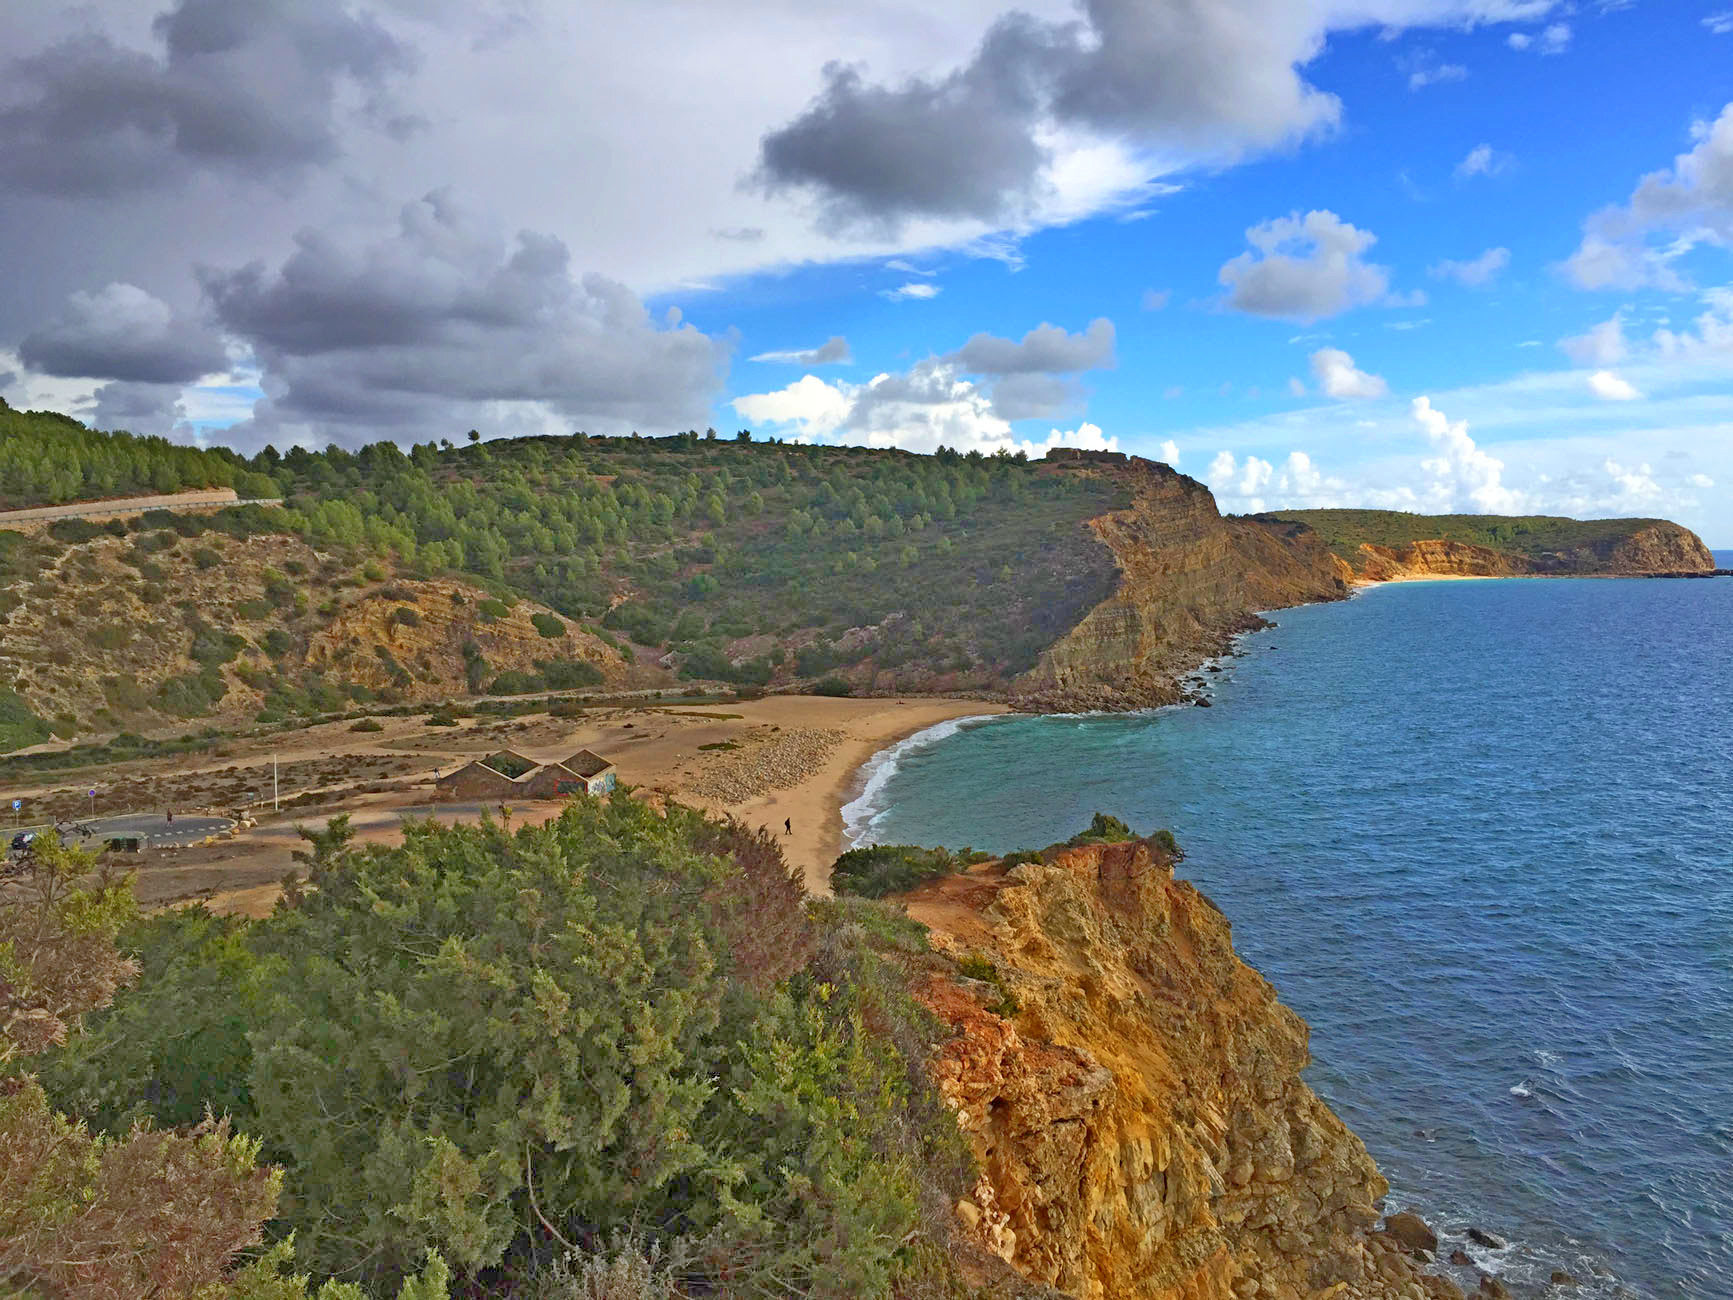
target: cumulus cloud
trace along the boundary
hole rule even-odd
[[[929,453],[942,445],[964,450],[990,451],[1011,446],[1012,434],[1009,422],[995,412],[989,395],[959,374],[954,366],[935,358],[926,360],[902,373],[882,373],[863,384],[827,383],[811,375],[777,393],[745,395],[732,401],[735,409],[748,419],[787,427],[804,440],[899,448]]]
[[[880,296],[890,301],[929,300],[938,296],[942,287],[929,283],[911,282],[895,288],[880,291]]]
[[[1279,465],[1250,454],[1241,461],[1229,450],[1216,453],[1203,477],[1225,509],[1238,513],[1258,513],[1271,508],[1322,508],[1341,504],[1347,483],[1322,471],[1307,452],[1294,449]]]
[[[997,224],[1027,212],[1048,186],[1054,139],[1066,133],[1125,139],[1141,148],[1183,150],[1224,158],[1298,139],[1333,126],[1341,113],[1338,99],[1309,85],[1297,69],[1320,52],[1330,19],[1312,7],[1281,0],[1221,0],[1202,6],[1187,0],[1084,0],[1082,21],[1049,22],[1015,11],[994,22],[969,62],[939,77],[913,77],[896,86],[870,83],[859,66],[831,64],[821,93],[797,118],[763,137],[757,181],[769,191],[805,190],[819,198],[825,221],[837,227],[894,223],[913,217],[972,217]]]
[[[1607,401],[1630,401],[1640,399],[1643,395],[1633,384],[1608,370],[1597,370],[1588,377],[1588,388],[1595,397]]]
[[[1349,399],[1367,399],[1385,396],[1389,390],[1384,378],[1357,369],[1350,354],[1340,349],[1326,348],[1314,352],[1310,358],[1311,371],[1324,393],[1331,397]]]
[[[1453,173],[1458,180],[1464,180],[1479,176],[1494,176],[1509,170],[1515,163],[1513,155],[1495,150],[1490,144],[1482,143],[1472,149],[1456,166]]]
[[[1443,260],[1427,269],[1432,278],[1449,279],[1469,288],[1483,288],[1491,285],[1509,265],[1510,255],[1508,248],[1497,247],[1486,250],[1475,258],[1463,260]]]
[[[752,356],[750,360],[756,362],[810,366],[851,363],[853,359],[846,337],[837,335],[815,348],[807,349],[773,350]]]
[[[199,324],[177,318],[168,305],[136,285],[115,282],[96,292],[73,292],[59,316],[26,337],[18,348],[20,359],[35,371],[61,377],[82,377],[152,384],[183,384],[228,367],[224,349],[216,334]]]
[[[13,186],[58,195],[112,195],[166,186],[197,170],[219,170],[256,179],[333,159],[340,151],[337,120],[347,91],[376,98],[392,78],[412,66],[413,54],[370,18],[355,15],[342,0],[298,0],[293,4],[223,0],[181,0],[151,24],[158,48],[146,51],[122,47],[102,34],[82,34],[11,62],[6,98],[0,102],[0,178]]]
[[[1480,449],[1469,435],[1467,421],[1451,421],[1423,395],[1412,400],[1412,415],[1437,454],[1421,462],[1421,469],[1431,478],[1424,496],[1445,509],[1478,513],[1521,514],[1525,506],[1524,495],[1503,485],[1503,462]]]
[[[1387,269],[1365,261],[1363,256],[1377,240],[1373,234],[1356,228],[1329,210],[1315,210],[1302,217],[1297,213],[1261,223],[1245,232],[1252,249],[1225,263],[1217,278],[1227,289],[1227,305],[1251,313],[1308,323],[1386,298],[1390,286]]]
[[[1111,320],[1097,317],[1084,331],[1074,334],[1046,322],[1027,332],[1019,342],[979,332],[946,358],[965,372],[1000,375],[1024,374],[1038,372],[1073,373],[1111,366],[1114,361],[1115,329]]]
[[[1693,127],[1694,147],[1676,157],[1672,166],[1644,175],[1625,204],[1605,208],[1588,219],[1580,246],[1563,265],[1564,272],[1579,288],[1590,289],[1655,287],[1676,290],[1687,287],[1670,263],[1701,241],[1733,242],[1733,103],[1727,104],[1714,122],[1697,122]],[[1650,242],[1655,236],[1673,236],[1669,243],[1658,246]]]
[[[1624,329],[1623,313],[1615,313],[1613,317],[1592,327],[1586,333],[1560,340],[1559,346],[1574,364],[1582,366],[1608,367],[1625,359],[1629,351]]]
[[[201,273],[207,298],[221,326],[249,344],[264,366],[266,399],[257,407],[252,435],[329,437],[342,441],[429,436],[441,429],[480,423],[542,429],[552,420],[600,433],[704,424],[727,348],[671,314],[658,323],[628,288],[599,274],[573,275],[566,246],[554,237],[525,231],[509,243],[459,209],[447,194],[435,193],[404,207],[394,234],[356,245],[316,230],[303,230],[290,257],[274,271],[262,263]]]

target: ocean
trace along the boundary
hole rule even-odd
[[[857,839],[1006,851],[1065,839],[1102,809],[1144,830],[1171,826],[1189,855],[1180,870],[1225,909],[1241,953],[1312,1026],[1310,1082],[1364,1140],[1392,1184],[1391,1204],[1415,1209],[1477,1264],[1521,1291],[1562,1268],[1584,1282],[1578,1296],[1733,1298],[1733,579],[1406,582],[1367,589],[1346,603],[1281,611],[1204,680],[1214,704],[1131,715],[1006,718],[937,728],[876,759],[845,819]],[[1467,1242],[1470,1224],[1509,1241],[1501,1251]]]

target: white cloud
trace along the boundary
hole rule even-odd
[[[1053,429],[1047,438],[1038,443],[1025,439],[1009,446],[1012,451],[1021,450],[1034,459],[1044,458],[1048,452],[1056,448],[1071,448],[1091,450],[1118,451],[1119,447],[1117,438],[1104,436],[1100,427],[1084,421],[1077,429],[1066,431]]]
[[[1459,64],[1429,64],[1414,69],[1410,74],[1408,83],[1411,90],[1418,90],[1428,85],[1465,80],[1468,75],[1468,68]]]
[[[1350,354],[1340,349],[1326,348],[1314,352],[1309,359],[1312,372],[1325,394],[1333,398],[1368,399],[1386,396],[1389,387],[1383,378],[1357,369]]]
[[[929,277],[936,275],[938,271],[931,269],[923,269],[903,258],[891,258],[884,263],[885,269],[918,276]]]
[[[1712,34],[1725,35],[1733,32],[1733,10],[1713,13],[1704,17],[1701,22]]]
[[[1390,287],[1387,269],[1365,262],[1362,257],[1376,241],[1376,236],[1351,225],[1329,210],[1314,210],[1301,217],[1297,212],[1250,228],[1245,235],[1253,248],[1222,265],[1217,280],[1228,289],[1227,305],[1253,314],[1310,322],[1385,299]]]
[[[941,291],[940,286],[921,282],[910,282],[896,288],[879,291],[881,297],[891,301],[918,300],[929,300],[938,296]]]
[[[1160,311],[1168,305],[1171,295],[1169,290],[1146,289],[1142,295],[1141,304],[1144,311]]]
[[[1576,365],[1604,367],[1616,364],[1624,360],[1629,352],[1622,313],[1616,313],[1613,317],[1590,328],[1586,333],[1560,340],[1559,346]]]
[[[1714,122],[1697,121],[1692,127],[1693,148],[1676,156],[1672,165],[1642,177],[1626,204],[1605,208],[1588,219],[1580,246],[1562,266],[1576,286],[1586,289],[1654,287],[1678,292],[1689,286],[1671,264],[1701,243],[1725,244],[1733,240],[1733,103],[1728,103]]]
[[[1250,454],[1240,462],[1231,451],[1223,450],[1214,457],[1203,478],[1225,509],[1235,513],[1258,513],[1271,508],[1321,508],[1344,504],[1348,483],[1321,471],[1307,452],[1292,449],[1279,464]]]
[[[1456,166],[1453,173],[1458,180],[1464,180],[1479,176],[1493,176],[1508,171],[1515,163],[1514,155],[1496,150],[1489,144],[1483,143],[1473,148]]]
[[[1507,37],[1507,43],[1513,50],[1524,51],[1532,50],[1539,55],[1556,55],[1562,53],[1569,46],[1573,33],[1568,23],[1554,22],[1543,29],[1537,34],[1514,32]]]
[[[1689,361],[1704,360],[1710,361],[1733,360],[1733,286],[1706,290],[1701,297],[1707,309],[1695,318],[1695,328],[1678,331],[1663,327],[1655,331],[1653,342],[1659,355],[1668,359]]]
[[[1291,396],[1298,397],[1304,397],[1309,393],[1306,384],[1297,377],[1291,376],[1287,382],[1288,391]]]
[[[1435,278],[1453,280],[1465,287],[1482,289],[1493,283],[1508,265],[1510,258],[1509,249],[1502,247],[1491,248],[1474,258],[1463,260],[1443,260],[1429,268],[1429,275]]]
[[[1609,401],[1631,401],[1640,399],[1643,395],[1633,384],[1608,370],[1598,370],[1590,375],[1587,382],[1590,392],[1599,399]]]
[[[1709,476],[1700,472],[1691,474],[1687,480],[1692,486],[1702,489],[1712,489],[1715,485],[1715,481]]]
[[[1603,469],[1626,508],[1640,508],[1661,498],[1664,494],[1656,480],[1651,466],[1645,463],[1635,467],[1627,467],[1608,457],[1603,464]]]
[[[767,393],[747,395],[734,399],[731,405],[743,416],[751,422],[797,426],[802,436],[810,438],[826,435],[836,430],[847,419],[852,405],[847,385],[833,385],[813,375],[807,375],[783,389]]]
[[[1469,435],[1467,421],[1451,421],[1432,405],[1428,397],[1422,396],[1412,400],[1412,415],[1438,454],[1421,462],[1421,468],[1431,478],[1423,494],[1429,500],[1445,503],[1445,509],[1504,514],[1522,514],[1525,503],[1523,495],[1506,487],[1502,482],[1503,462],[1480,449]]]
[[[1180,463],[1180,453],[1177,443],[1171,439],[1166,439],[1159,445],[1157,459],[1177,469]]]

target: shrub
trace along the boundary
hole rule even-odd
[[[70,518],[55,521],[49,524],[47,531],[50,536],[57,541],[68,544],[81,544],[89,541],[102,534],[104,530],[102,526],[85,519],[77,518]]]
[[[1066,841],[1067,847],[1077,847],[1089,844],[1122,842],[1138,838],[1125,822],[1111,816],[1096,811],[1088,828]]]
[[[812,694],[831,697],[847,697],[853,695],[853,687],[847,680],[837,676],[832,676],[821,679],[812,686]]]
[[[222,562],[221,555],[214,549],[207,547],[201,547],[194,550],[191,557],[196,568],[202,571],[206,571],[216,567]]]
[[[889,894],[906,892],[929,880],[955,873],[962,863],[946,849],[930,849],[906,845],[875,845],[849,850],[838,857],[833,865],[831,881],[834,891],[879,899]]]
[[[355,733],[377,733],[384,731],[383,724],[374,719],[364,718],[354,723],[348,730]]]
[[[488,597],[477,603],[478,621],[485,623],[495,622],[509,614],[510,608],[505,602],[496,598]]]
[[[539,662],[538,667],[549,689],[572,689],[601,684],[604,680],[604,675],[596,665],[584,660],[566,659]]]
[[[35,745],[50,739],[51,732],[47,723],[30,710],[25,700],[10,688],[0,687],[0,753]]]
[[[538,611],[531,616],[531,622],[537,632],[544,638],[557,639],[564,637],[567,630],[563,621],[549,613]]]
[[[389,617],[388,622],[393,626],[416,627],[421,626],[422,620],[419,611],[406,605],[394,609]]]

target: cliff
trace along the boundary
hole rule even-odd
[[[1191,885],[1174,879],[1170,862],[1152,841],[1049,850],[1044,861],[1004,870],[995,864],[924,886],[904,899],[910,915],[931,927],[934,947],[971,960],[961,968],[988,980],[931,974],[916,994],[952,1030],[928,1068],[973,1146],[983,1174],[972,1196],[956,1206],[965,1234],[1030,1279],[1087,1300],[1288,1300],[1458,1296],[1452,1282],[1423,1273],[1392,1237],[1373,1229],[1387,1187],[1363,1145],[1299,1077],[1308,1059],[1307,1027],[1233,951],[1227,919]]]
[[[1344,597],[1348,586],[1329,552],[1310,529],[1222,517],[1208,488],[1165,465],[1133,458],[1120,458],[1116,463],[1090,472],[1107,473],[1131,489],[1131,505],[1090,520],[1087,526],[1110,551],[1119,570],[1113,592],[1042,653],[1037,664],[1012,684],[1012,703],[1033,711],[1136,708],[1172,703],[1182,697],[1176,678],[1225,648],[1231,635],[1262,625],[1256,611]]]
[[[1255,523],[1274,528],[1304,527],[1313,531],[1337,558],[1341,575],[1356,582],[1431,576],[1637,576],[1678,573],[1707,573],[1715,568],[1713,557],[1695,533],[1671,521],[1654,519],[1579,520],[1544,516],[1516,517],[1464,515],[1424,516],[1392,511],[1331,509],[1282,512],[1251,517]]]

